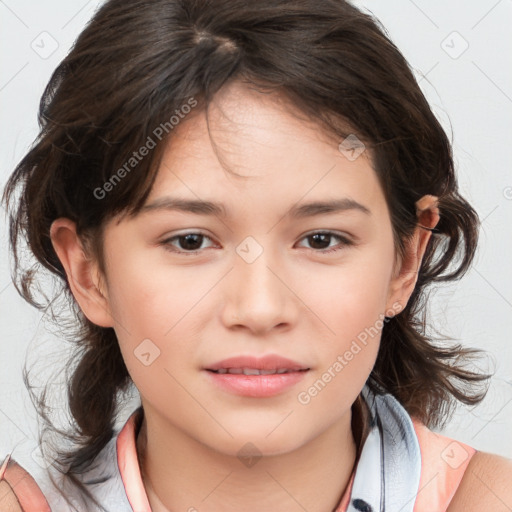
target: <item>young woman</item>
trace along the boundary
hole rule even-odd
[[[76,345],[68,391],[72,428],[58,433],[73,446],[56,445],[46,480],[33,478],[8,454],[0,471],[3,510],[202,511],[450,511],[511,510],[512,462],[435,433],[456,401],[474,405],[483,399],[486,376],[465,367],[473,352],[456,345],[441,345],[426,334],[426,291],[432,283],[458,279],[470,268],[477,242],[478,216],[458,191],[449,141],[419,88],[405,59],[373,19],[342,0],[154,0],[109,0],[100,8],[54,73],[41,101],[39,138],[11,175],[3,197],[12,214],[11,246],[17,266],[18,290],[33,304],[38,281],[21,257],[25,243],[40,265],[54,274],[76,317]],[[114,427],[131,385],[140,393],[140,405],[119,430]],[[56,431],[44,394],[35,398],[46,427],[42,435]]]

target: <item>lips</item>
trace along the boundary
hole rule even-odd
[[[242,356],[226,359],[213,364],[204,369],[210,381],[224,391],[233,394],[255,398],[263,398],[277,395],[291,388],[301,381],[310,368],[290,359],[275,355],[269,355],[262,357]]]
[[[272,369],[267,369],[247,368],[220,368],[217,370],[210,370],[219,374],[233,374],[256,375],[269,375],[289,373],[295,371],[307,371],[305,370],[294,370],[286,368]]]
[[[265,375],[279,373],[286,373],[294,371],[302,371],[309,370],[309,367],[287,358],[270,354],[262,357],[246,356],[239,356],[226,359],[210,365],[204,369],[220,373],[227,373],[251,375],[255,375],[260,374]]]

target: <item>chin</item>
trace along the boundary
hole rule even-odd
[[[231,425],[225,424],[225,427],[233,437],[229,437],[226,435],[216,436],[215,442],[212,443],[211,433],[206,433],[206,439],[203,437],[205,443],[216,451],[231,456],[241,457],[248,456],[271,456],[284,455],[300,448],[309,440],[306,431],[298,432],[294,427],[289,425],[286,427],[275,422],[264,423],[260,422],[257,428],[254,424],[249,428],[243,428],[239,425]]]
[[[243,464],[246,459],[254,461],[262,457],[271,457],[285,455],[294,451],[303,445],[299,442],[293,442],[293,440],[281,438],[277,438],[271,441],[267,439],[257,439],[250,436],[243,436],[232,439],[227,443],[223,443],[222,446],[212,447],[217,451],[231,457],[237,457]]]

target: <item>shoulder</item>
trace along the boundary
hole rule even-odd
[[[477,451],[471,459],[455,495],[448,508],[447,512],[475,512],[483,510],[491,510],[495,512],[510,512],[512,508],[512,459],[489,453]]]
[[[433,501],[438,505],[434,510],[446,510],[446,512],[479,512],[483,510],[491,510],[495,512],[512,512],[512,460],[498,455],[479,451],[468,445],[432,431],[413,418],[413,422],[418,438],[422,459],[421,478],[415,511],[432,510]]]
[[[32,475],[24,468],[15,461],[9,453],[3,462],[0,468],[0,503],[2,512],[36,512],[50,512],[50,508],[46,499]]]
[[[9,484],[3,479],[0,483],[0,510],[3,512],[23,512],[16,495]]]

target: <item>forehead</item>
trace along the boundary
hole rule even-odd
[[[372,164],[369,151],[365,150],[355,159],[339,148],[344,139],[325,132],[313,121],[308,119],[281,96],[261,93],[240,84],[235,83],[220,90],[210,105],[207,119],[206,112],[194,112],[177,125],[168,141],[155,182],[146,205],[165,195],[200,200],[214,199],[225,204],[238,204],[255,212],[259,210],[315,200],[346,198],[369,205],[372,210],[382,211],[386,209],[385,201]]]

